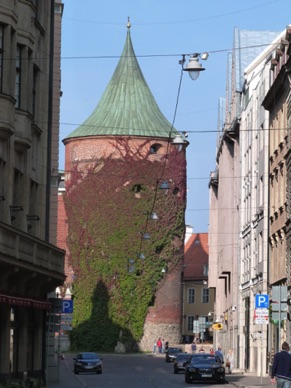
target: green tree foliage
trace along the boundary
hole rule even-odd
[[[184,240],[185,188],[185,156],[173,150],[165,160],[150,161],[130,154],[122,159],[107,158],[92,162],[86,166],[76,164],[67,181],[65,202],[68,221],[68,240],[69,258],[75,277],[73,286],[74,302],[74,319],[71,339],[72,349],[112,350],[119,339],[126,345],[127,350],[134,350],[143,333],[143,328],[148,308],[153,302],[156,291],[164,275],[161,271],[166,265],[170,272],[182,257],[174,253],[178,250],[174,239]],[[169,181],[170,190],[158,190],[160,179]],[[160,216],[158,221],[150,220],[149,214],[154,211]],[[149,241],[143,241],[142,236],[144,232],[149,233],[151,237]],[[140,258],[141,252],[145,258]]]

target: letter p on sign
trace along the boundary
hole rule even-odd
[[[73,312],[73,300],[63,300],[62,313],[72,314]]]
[[[258,294],[256,295],[255,296],[255,308],[268,308],[269,306],[269,295],[265,294]]]

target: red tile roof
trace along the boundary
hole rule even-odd
[[[188,240],[185,246],[184,261],[184,280],[207,280],[208,276],[203,275],[203,270],[205,265],[208,265],[209,258],[208,256],[209,252],[208,247],[208,233],[199,233],[197,234],[192,234]]]

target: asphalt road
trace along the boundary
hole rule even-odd
[[[61,368],[66,367],[69,373],[67,379],[75,382],[74,386],[78,386],[81,388],[94,388],[99,387],[122,388],[170,388],[188,386],[185,382],[184,378],[184,374],[173,374],[173,364],[165,362],[164,356],[155,357],[151,355],[123,355],[109,354],[103,356],[103,372],[101,375],[93,373],[81,373],[78,375],[73,375],[73,355],[66,355],[65,361]],[[212,388],[221,387],[221,385],[211,384]],[[200,386],[206,386],[206,384],[195,384],[195,387]]]

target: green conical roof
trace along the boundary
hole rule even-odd
[[[161,112],[144,78],[133,49],[130,33],[129,25],[128,24],[127,36],[123,52],[113,75],[106,89],[97,106],[90,116],[86,119],[84,123],[67,136],[66,139],[78,137],[95,136],[135,136],[167,138],[176,136],[177,132],[171,125]]]

